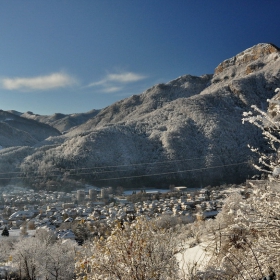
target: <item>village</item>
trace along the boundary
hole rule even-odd
[[[3,187],[0,191],[0,230],[8,229],[11,235],[18,236],[22,235],[31,236],[40,228],[53,231],[56,235],[58,239],[67,239],[78,240],[70,225],[80,223],[87,224],[89,228],[94,228],[94,224],[101,223],[106,226],[111,226],[117,221],[122,222],[130,222],[139,216],[145,216],[149,219],[159,217],[177,218],[183,223],[189,223],[199,219],[205,219],[214,218],[222,208],[223,202],[230,193],[238,188],[238,192],[244,194],[245,187],[236,185],[232,188],[206,188],[188,189],[185,187],[174,187],[171,189],[135,190],[131,191],[126,191],[119,195],[114,194],[111,187],[101,188],[86,185],[84,189],[76,190],[68,193],[56,191],[42,191],[36,192],[32,189],[23,188],[15,186],[11,186]]]

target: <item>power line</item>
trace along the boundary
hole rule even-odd
[[[210,169],[225,167],[231,166],[242,165],[246,163],[246,164],[250,163],[248,161],[239,163],[224,165],[208,167],[193,169],[177,171],[160,173],[152,174],[137,175],[133,176],[121,177],[112,178],[100,179],[95,179],[95,181],[115,180],[126,179],[134,178],[145,177],[155,176],[172,174],[188,172],[198,171]]]
[[[96,181],[116,180],[127,179],[145,177],[157,176],[164,175],[180,173],[189,172],[199,171],[211,169],[220,168],[240,165],[247,164],[250,162],[248,161],[244,161],[246,162],[242,162],[224,165],[215,166],[207,167],[192,169],[182,170],[167,172],[158,173],[129,176],[117,177],[113,178],[93,179]],[[0,178],[0,180],[17,179],[29,179],[34,178],[32,179],[41,178],[52,177],[56,177],[59,175],[49,175],[47,176],[20,176],[9,178],[11,177],[5,178]],[[95,175],[92,173],[81,173],[77,174],[68,174],[68,176],[90,175]],[[118,171],[113,171],[116,172]],[[99,172],[102,173],[104,172]]]
[[[179,160],[172,160],[162,161],[152,162],[138,163],[134,163],[123,165],[115,165],[101,166],[86,168],[76,168],[68,169],[58,168],[50,170],[48,170],[48,173],[62,171],[66,172],[67,171],[87,170],[102,169],[111,168],[128,167],[135,166],[148,165],[165,164],[169,164],[177,162],[181,162],[188,161],[204,159],[208,156],[212,157],[210,158],[215,158],[220,156],[214,156],[213,154],[202,157],[194,158],[190,158]],[[24,173],[24,171],[21,171],[17,172],[6,172],[0,173],[0,175],[15,174],[20,174]],[[30,173],[39,173],[39,171],[30,171],[32,172],[27,172]],[[116,172],[114,171],[107,171],[110,172]],[[123,170],[118,170],[121,171]]]

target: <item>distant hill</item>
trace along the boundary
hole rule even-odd
[[[36,114],[34,114],[31,112],[27,112],[21,115],[22,117],[35,120],[39,122],[47,124],[55,128],[61,132],[65,132],[74,127],[80,125],[84,123],[91,118],[92,118],[98,114],[100,110],[92,110],[86,113],[80,113],[65,115],[66,114],[57,113],[50,116],[46,115],[45,116]]]
[[[51,136],[59,136],[61,133],[56,129],[48,125],[39,123],[33,120],[29,120],[20,116],[18,112],[13,111],[13,113],[6,111],[0,110],[0,144],[2,147],[23,146],[32,146]]]
[[[29,176],[32,184],[32,174],[43,174],[43,178],[60,180],[64,178],[85,181],[96,185],[127,186],[167,186],[171,184],[182,184],[188,186],[201,186],[225,183],[238,183],[243,181],[254,172],[249,164],[244,164],[254,156],[247,147],[248,143],[257,146],[265,145],[260,132],[250,124],[242,124],[242,112],[250,110],[250,105],[255,104],[266,111],[267,104],[266,100],[274,95],[274,90],[280,85],[280,66],[279,49],[271,44],[258,44],[219,64],[213,73],[199,77],[185,75],[165,84],[158,84],[138,95],[134,95],[111,105],[101,110],[78,115],[68,115],[56,114],[52,116],[38,116],[26,112],[22,117],[49,124],[65,133],[61,135],[53,135],[41,141],[28,150],[28,156],[24,156],[22,151],[9,152],[11,162],[17,152],[22,155],[22,159],[12,166],[18,166],[24,174]],[[32,141],[26,136],[22,141]]]

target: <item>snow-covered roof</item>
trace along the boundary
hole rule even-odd
[[[74,240],[76,237],[74,233],[71,229],[67,229],[69,230],[62,230],[58,232],[57,231],[57,235],[58,239],[69,239]]]

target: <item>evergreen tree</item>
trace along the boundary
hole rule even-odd
[[[76,240],[79,245],[82,245],[86,239],[87,240],[90,236],[90,232],[85,223],[83,222],[79,224],[78,224],[76,228],[75,227],[74,231],[76,238]]]
[[[3,236],[7,236],[8,237],[9,236],[9,232],[6,226],[3,230],[1,235]]]

